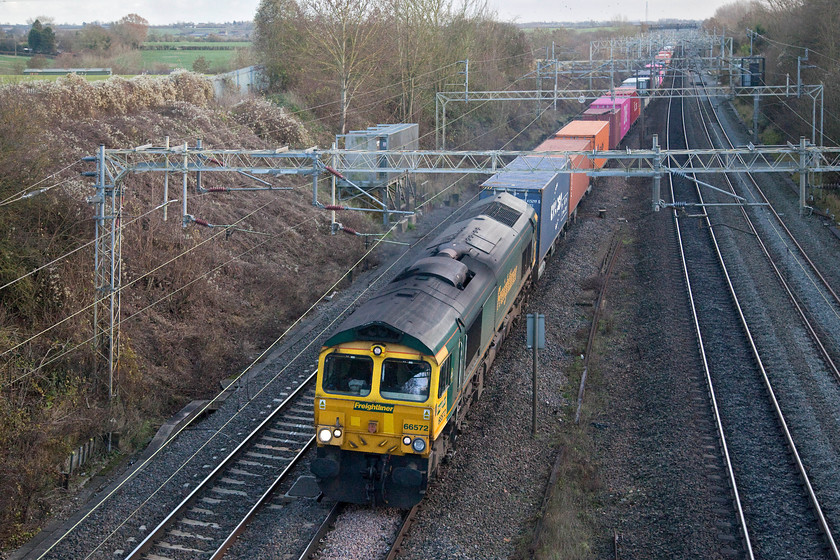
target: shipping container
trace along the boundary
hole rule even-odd
[[[615,108],[609,107],[597,107],[591,106],[580,116],[584,120],[592,120],[609,122],[610,129],[609,130],[609,149],[615,149],[621,140],[621,117],[622,115],[621,108],[617,106]]]
[[[654,89],[658,88],[661,84],[661,80],[658,72],[644,71],[640,71],[637,76],[647,79]]]
[[[590,187],[590,179],[585,171],[593,168],[593,160],[583,154],[570,156],[569,168],[584,170],[584,172],[571,174],[569,190],[569,215],[573,214],[579,203]],[[535,148],[534,152],[574,151],[578,152],[591,151],[593,147],[594,138],[577,138],[555,137],[548,139]]]
[[[640,99],[636,96],[631,97],[617,97],[613,98],[607,97],[598,98],[590,105],[590,109],[599,108],[611,109],[615,107],[620,109],[621,113],[619,124],[618,137],[616,144],[622,140],[639,117],[641,112],[641,108]]]
[[[622,82],[622,87],[630,87],[636,89],[639,96],[644,96],[648,94],[649,84],[648,78],[632,77],[627,79]]]
[[[638,97],[638,93],[635,88],[635,86],[632,87],[626,86],[622,87],[619,87],[614,90],[614,95],[617,97]]]
[[[526,202],[534,208],[538,217],[538,241],[537,248],[538,262],[542,262],[563,230],[569,215],[569,190],[571,173],[558,173],[554,168],[538,171],[529,171],[540,166],[539,162],[546,158],[530,156],[516,157],[507,167],[508,171],[498,172],[483,183],[480,198],[492,197],[494,191],[507,192]],[[564,166],[568,164],[569,158],[565,158]]]
[[[593,139],[592,149],[599,151],[604,151],[609,149],[609,123],[601,121],[592,121],[576,120],[569,123],[554,135],[559,138],[584,139]],[[596,158],[593,163],[594,167],[600,169],[606,164],[606,158]]]

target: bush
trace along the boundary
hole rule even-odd
[[[165,107],[177,102],[185,102],[201,107],[207,106],[214,98],[212,84],[204,77],[188,71],[177,71],[166,77],[139,76],[128,80],[116,76],[103,81],[89,82],[82,76],[72,74],[53,82],[37,82],[33,84],[16,84],[0,89],[0,96],[17,96],[43,106],[50,117],[61,119],[91,118],[130,112],[145,109]]]
[[[208,74],[210,71],[210,64],[204,56],[198,56],[194,61],[192,67],[193,71],[202,74]]]
[[[231,113],[236,121],[250,128],[258,136],[267,141],[284,145],[290,145],[303,146],[311,143],[309,136],[300,121],[287,113],[285,109],[269,102],[257,99],[248,99],[237,104],[231,109]]]
[[[50,60],[46,57],[40,54],[31,58],[28,62],[28,68],[35,69],[42,69],[50,67]]]

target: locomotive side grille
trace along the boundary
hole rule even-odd
[[[486,206],[481,214],[489,217],[509,227],[512,227],[520,217],[521,213],[505,205],[498,202],[495,202]]]

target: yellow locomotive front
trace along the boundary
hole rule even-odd
[[[337,500],[358,503],[386,503],[395,507],[411,507],[420,500],[427,484],[435,427],[433,412],[438,378],[435,358],[398,344],[352,342],[322,349],[319,361],[315,408],[315,421],[318,446],[317,456],[311,467],[325,493]]]

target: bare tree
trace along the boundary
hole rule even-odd
[[[334,78],[339,91],[340,115],[340,133],[344,134],[347,129],[347,116],[351,103],[365,81],[375,70],[382,54],[383,13],[377,0],[308,0],[302,6],[311,23],[307,28],[312,64]]]
[[[124,44],[133,48],[139,48],[141,44],[145,41],[148,33],[149,22],[134,12],[123,17],[113,25],[113,31],[116,37]]]
[[[400,89],[399,118],[405,121],[417,120],[420,91],[424,88],[434,92],[442,90],[457,73],[456,62],[472,56],[479,32],[478,25],[485,20],[489,13],[484,2],[465,0],[457,5],[451,0],[392,0],[390,10],[394,28],[392,54],[396,57],[397,83]]]

